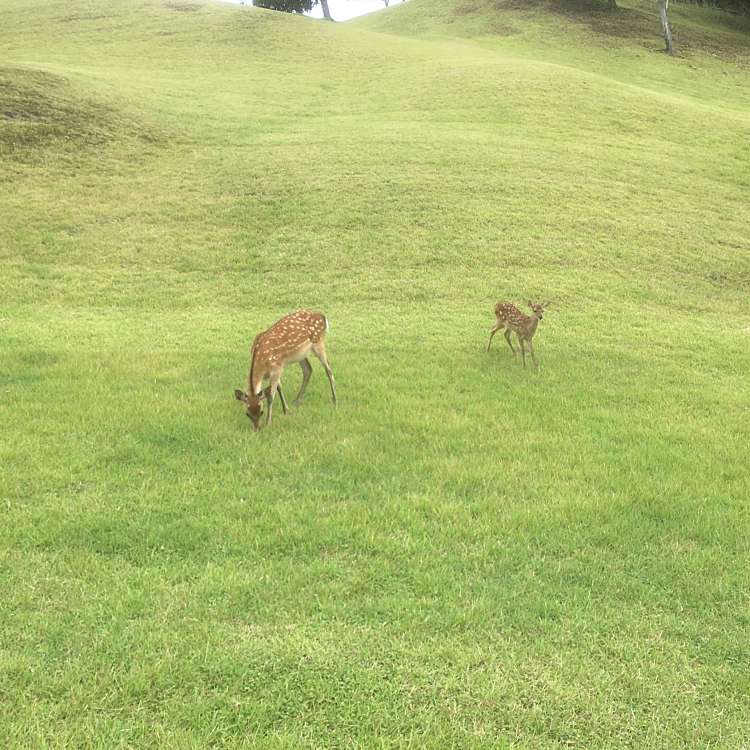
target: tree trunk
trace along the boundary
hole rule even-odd
[[[612,12],[616,11],[618,8],[616,0],[609,0],[608,5],[608,9],[611,13]]]
[[[667,13],[669,0],[659,0],[659,12],[663,31],[663,35],[666,47],[666,51],[670,54],[674,54],[671,28],[668,20]]]
[[[324,18],[328,20],[333,20],[331,16],[328,4],[328,0],[319,0],[322,8]]]

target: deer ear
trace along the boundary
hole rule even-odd
[[[236,399],[240,401],[245,402],[246,400],[246,396],[244,392],[238,389],[235,389],[234,394]]]
[[[527,300],[527,305],[531,308],[533,309],[533,304],[531,300]]]
[[[546,308],[549,307],[551,303],[551,301],[546,301],[542,306]]]

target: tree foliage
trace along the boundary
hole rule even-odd
[[[257,7],[300,14],[311,11],[317,4],[319,0],[255,0],[253,4]]]
[[[324,18],[332,21],[328,5],[328,0],[255,0],[254,5],[258,7],[280,11],[300,14],[311,11],[316,5],[320,4],[323,11]]]

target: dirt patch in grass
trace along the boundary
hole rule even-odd
[[[194,12],[199,10],[203,7],[200,3],[180,2],[169,2],[164,5],[169,9],[180,12]]]
[[[642,41],[650,48],[660,48],[663,44],[661,38],[661,28],[656,7],[652,11],[619,7],[612,12],[594,0],[569,0],[548,7],[572,21],[584,24],[594,33],[602,36]],[[676,49],[681,53],[692,51],[700,51],[735,62],[747,62],[750,57],[750,39],[746,42],[716,29],[708,30],[696,24],[685,23],[676,13],[672,12],[670,20]]]
[[[507,10],[526,12],[541,11],[562,17],[571,22],[587,28],[598,44],[615,45],[621,40],[640,44],[650,49],[660,49],[663,45],[657,7],[651,12],[647,9],[617,7],[610,10],[607,0],[495,0],[494,9],[501,12]],[[744,21],[735,19],[731,14],[725,14],[726,31],[716,27],[707,29],[696,23],[684,22],[677,13],[670,13],[675,46],[678,53],[688,55],[692,52],[700,52],[731,61],[742,66],[750,65],[750,35],[746,38],[735,32],[739,29],[745,29]]]
[[[62,23],[78,22],[85,21],[96,21],[112,17],[105,14],[75,14],[61,17],[60,16],[57,20]]]
[[[52,148],[63,151],[100,146],[124,135],[131,135],[150,142],[159,140],[158,134],[153,130],[142,126],[113,107],[83,95],[63,77],[42,71],[0,66],[0,153],[3,157],[26,161]]]
[[[603,4],[592,2],[567,2],[559,5],[555,11],[560,15],[565,16],[568,20],[585,25],[594,33],[603,37],[637,40],[646,39],[656,36],[657,42],[660,29],[658,17],[655,12],[653,16],[641,10],[621,7],[611,10]]]
[[[462,16],[474,14],[482,12],[484,9],[479,5],[475,2],[465,2],[461,4],[456,6],[453,11],[453,14],[457,16]]]
[[[454,8],[453,13],[454,17],[462,17],[486,13],[486,7],[472,0],[467,0],[467,2],[460,4]],[[489,24],[487,29],[487,33],[494,36],[508,36],[519,33],[518,29],[498,19],[492,19]]]
[[[496,10],[524,10],[537,9],[555,15],[564,17],[569,21],[587,26],[593,32],[602,36],[635,39],[653,35],[653,19],[655,18],[658,27],[658,16],[651,17],[648,13],[637,9],[617,7],[613,11],[605,0],[532,0],[496,0],[494,6]]]
[[[732,37],[723,38],[721,34],[709,33],[696,25],[685,26],[678,21],[673,27],[676,48],[679,54],[690,56],[691,53],[701,53],[732,62],[740,67],[750,68],[750,36],[745,40]]]
[[[510,36],[521,32],[518,28],[497,21],[492,23],[489,28],[489,33],[494,36]]]

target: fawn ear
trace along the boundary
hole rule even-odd
[[[544,308],[546,308],[550,306],[551,302],[552,301],[546,301],[543,305]]]
[[[240,401],[245,402],[246,400],[246,396],[244,392],[238,389],[235,389],[234,394],[236,399]]]
[[[527,305],[531,308],[533,309],[533,304],[531,300],[527,300]]]

